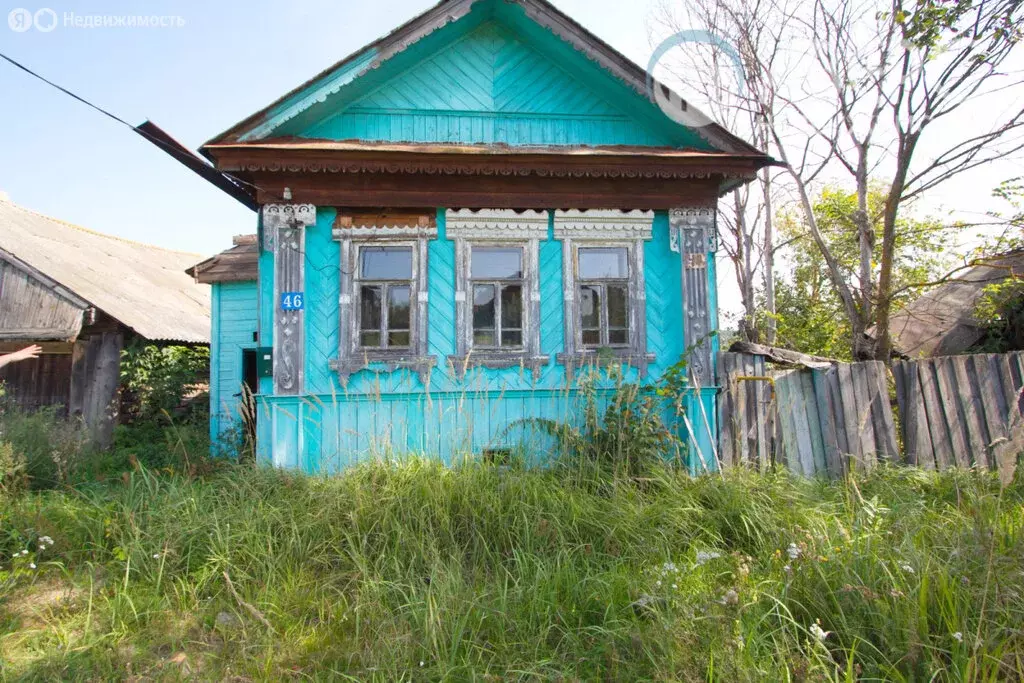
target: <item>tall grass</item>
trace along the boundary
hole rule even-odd
[[[988,475],[887,469],[841,484],[801,481],[784,474],[738,472],[695,479],[667,467],[596,489],[558,470],[525,470],[469,462],[451,469],[428,461],[367,464],[332,479],[235,466],[198,479],[135,468],[124,480],[0,498],[0,660],[7,679],[94,679],[130,675],[148,678],[347,678],[353,680],[929,680],[1004,680],[1024,676],[1024,538],[1024,487],[1019,482],[1004,490]]]

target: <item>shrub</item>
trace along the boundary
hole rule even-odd
[[[203,346],[197,347],[144,345],[136,343],[122,351],[121,372],[122,385],[127,392],[125,399],[129,421],[160,420],[166,413],[200,421],[207,419],[209,412],[207,393],[204,406],[191,401],[186,409],[182,410],[187,398],[197,390],[197,386],[209,378],[209,349]]]

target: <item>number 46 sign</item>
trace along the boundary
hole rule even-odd
[[[286,292],[281,294],[281,310],[291,311],[302,310],[304,309],[304,292]]]

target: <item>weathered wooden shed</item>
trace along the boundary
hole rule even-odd
[[[325,472],[377,455],[414,452],[448,461],[466,454],[497,453],[522,445],[514,428],[525,418],[576,419],[586,391],[580,370],[617,365],[630,380],[657,380],[689,350],[685,435],[692,469],[715,466],[716,206],[720,195],[752,179],[771,159],[710,120],[546,0],[445,0],[333,66],[212,140],[200,150],[221,170],[242,181],[260,207],[257,280],[233,290],[240,298],[214,317],[213,354],[240,368],[245,356],[237,341],[256,327],[260,358],[273,361],[259,366],[257,456],[278,466]],[[598,387],[604,399],[612,390],[607,382]]]
[[[51,405],[71,416],[83,418],[99,445],[108,443],[116,416],[116,400],[120,379],[120,350],[133,339],[201,344],[209,342],[209,291],[182,271],[198,257],[102,234],[31,211],[0,197],[0,354],[35,343],[44,347],[41,357],[0,368],[0,378],[11,401],[28,410]]]

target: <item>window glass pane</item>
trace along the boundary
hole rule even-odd
[[[608,316],[608,324],[609,328],[624,328],[628,327],[628,305],[627,288],[624,286],[608,285],[606,289]]]
[[[522,347],[522,332],[518,330],[514,330],[502,329],[502,347]]]
[[[412,247],[375,247],[365,246],[360,248],[360,275],[361,279],[378,280],[408,280],[412,278]]]
[[[624,329],[609,329],[609,345],[628,345],[628,330]]]
[[[504,286],[501,291],[501,318],[502,328],[508,328],[519,329],[523,327],[522,289],[521,285]]]
[[[628,266],[627,251],[626,247],[614,248],[605,248],[590,247],[578,249],[578,270],[580,279],[601,279],[606,278],[623,279],[628,277]]]
[[[600,345],[600,338],[598,330],[584,330],[582,334],[582,340],[584,345],[589,346],[595,346]]]
[[[399,332],[391,331],[388,336],[389,347],[393,348],[402,347],[410,347],[410,333],[406,331]]]
[[[473,326],[474,330],[493,331],[495,326],[495,294],[493,285],[475,285],[473,293]],[[493,344],[493,335],[490,343]]]
[[[382,302],[382,287],[378,285],[372,286],[363,285],[360,289],[360,328],[363,330],[378,330],[381,324]]]
[[[473,247],[471,251],[471,278],[476,279],[522,279],[522,248],[507,248]]]
[[[580,289],[580,300],[581,328],[585,329],[596,328],[600,328],[600,311],[601,307],[600,298],[600,287],[584,285]]]
[[[388,288],[389,310],[388,324],[389,330],[410,330],[410,287],[406,286],[392,286]]]
[[[377,348],[381,347],[381,336],[379,332],[363,332],[360,336],[360,346],[364,347]]]
[[[493,330],[474,330],[474,344],[480,346],[495,346],[495,334]]]

